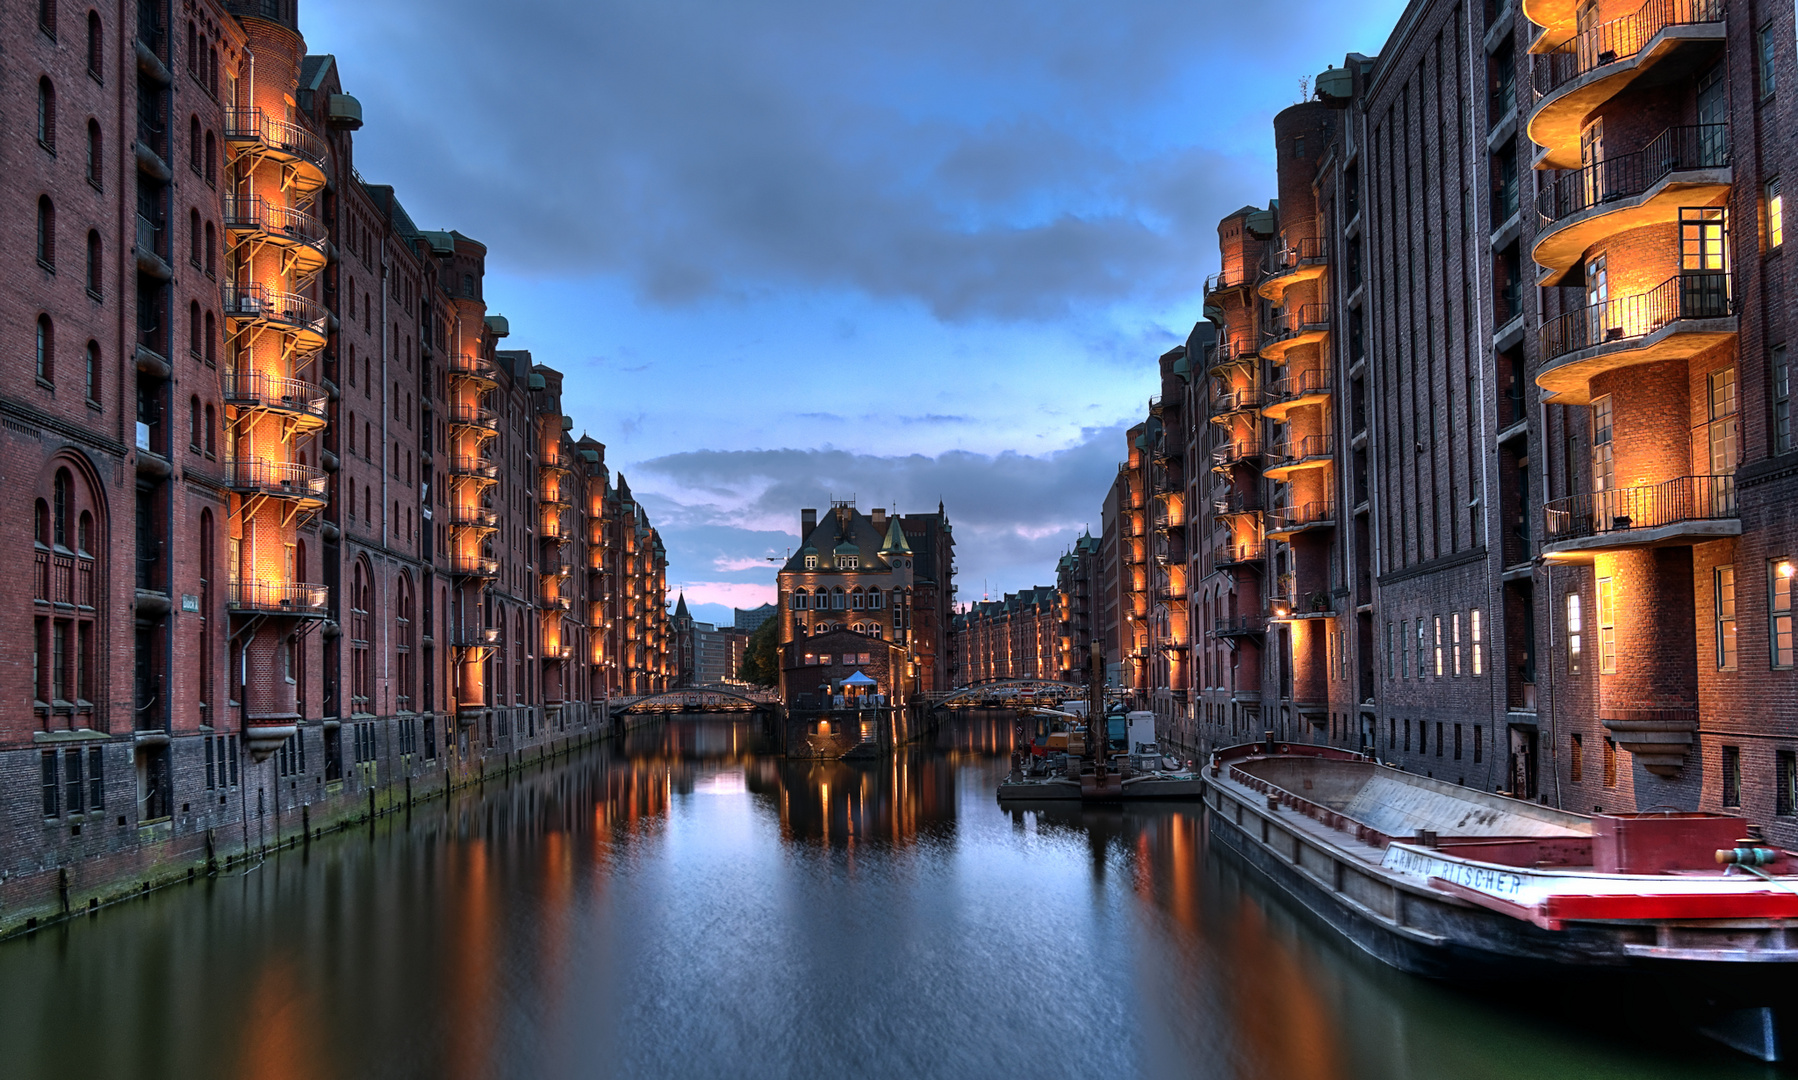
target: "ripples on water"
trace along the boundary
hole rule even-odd
[[[270,859],[259,869],[174,889],[0,946],[0,1077],[840,1077],[1046,1077],[1393,1078],[1765,1076],[1772,1073],[1683,1035],[1643,1030],[1585,1000],[1517,1006],[1420,983],[1348,954],[1209,852],[1195,807],[1004,813],[992,796],[1009,754],[1009,722],[972,715],[943,731],[939,745],[873,766],[802,763],[758,755],[753,728],[724,718],[669,720],[604,749]]]

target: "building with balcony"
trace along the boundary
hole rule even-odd
[[[664,554],[646,515],[609,483],[600,443],[570,437],[556,372],[499,347],[510,329],[482,300],[486,247],[461,233],[418,230],[393,188],[365,181],[354,165],[361,110],[333,56],[307,52],[295,0],[136,0],[89,13],[46,3],[0,16],[8,44],[32,70],[42,123],[0,182],[19,228],[0,234],[24,274],[0,295],[0,334],[13,334],[0,440],[16,478],[35,571],[10,599],[1,690],[20,705],[0,712],[0,808],[10,823],[41,819],[43,829],[10,834],[0,866],[0,929],[103,892],[122,866],[138,881],[176,873],[303,819],[319,826],[413,785],[435,791],[522,750],[552,748],[603,729],[607,697],[667,682]],[[547,509],[563,515],[552,538],[540,528]]]

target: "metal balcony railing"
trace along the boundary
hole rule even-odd
[[[453,555],[450,560],[451,572],[459,575],[479,577],[496,577],[498,572],[498,559],[493,557],[479,556]]]
[[[1724,318],[1733,314],[1730,277],[1728,271],[1684,271],[1645,293],[1627,296],[1572,310],[1544,324],[1541,333],[1542,354],[1549,360],[1591,347],[1647,336],[1680,319]]]
[[[1265,505],[1262,495],[1259,491],[1231,491],[1213,501],[1214,512],[1221,516],[1257,513],[1265,509]]]
[[[1322,434],[1286,439],[1276,444],[1271,455],[1273,459],[1281,463],[1290,463],[1330,456],[1334,448],[1334,436],[1330,434]]]
[[[242,407],[262,408],[305,414],[322,419],[327,417],[328,397],[323,388],[300,379],[269,375],[262,372],[227,372],[222,383],[226,402]]]
[[[1212,450],[1212,457],[1215,467],[1225,467],[1242,463],[1259,456],[1261,452],[1259,438],[1242,438],[1223,443]]]
[[[221,286],[221,298],[226,318],[250,321],[275,323],[322,336],[328,331],[329,312],[323,305],[297,294],[268,289],[259,284],[230,282]]]
[[[1335,502],[1328,500],[1319,500],[1280,508],[1267,514],[1266,527],[1269,532],[1294,529],[1334,521],[1336,517]]]
[[[1330,372],[1319,369],[1312,369],[1289,374],[1275,381],[1269,388],[1268,397],[1270,403],[1291,401],[1304,397],[1330,393],[1332,388]]]
[[[1665,130],[1640,151],[1613,156],[1578,169],[1564,171],[1542,189],[1538,198],[1538,209],[1544,221],[1551,223],[1592,208],[1641,195],[1674,172],[1726,168],[1731,165],[1729,126],[1725,124],[1675,126]]]
[[[269,116],[260,109],[226,109],[226,137],[229,142],[252,143],[285,156],[306,161],[321,170],[325,168],[329,153],[328,145],[323,138],[296,124]]]
[[[497,432],[499,421],[498,415],[495,410],[481,406],[464,403],[455,403],[449,407],[449,419],[452,424]]]
[[[1220,617],[1215,620],[1213,634],[1220,637],[1237,636],[1254,636],[1264,633],[1269,622],[1265,615],[1237,615]]]
[[[477,505],[454,505],[448,508],[448,515],[452,525],[485,528],[493,528],[497,526],[498,516],[496,509]]]
[[[1229,414],[1252,411],[1261,407],[1263,395],[1258,388],[1236,388],[1214,394],[1210,402],[1213,413],[1221,417]]]
[[[1735,519],[1738,514],[1733,474],[1681,476],[1653,485],[1612,489],[1555,500],[1546,506],[1546,541],[1552,542],[1660,528],[1685,522]]]
[[[451,475],[483,478],[488,479],[497,479],[500,467],[498,463],[481,457],[461,455],[450,458],[447,469]]]
[[[457,627],[452,629],[451,635],[452,645],[457,648],[471,648],[492,646],[499,644],[500,630],[496,627]]]
[[[328,606],[328,589],[325,585],[285,582],[230,582],[227,591],[227,605],[230,610],[259,613],[277,613],[319,615],[326,614]]]
[[[260,196],[227,196],[223,201],[224,223],[227,230],[266,233],[278,242],[300,244],[323,252],[328,240],[328,231],[323,223],[311,215],[290,207],[272,205]]]
[[[1319,265],[1327,263],[1328,247],[1324,239],[1312,237],[1288,240],[1285,247],[1269,247],[1263,252],[1262,269],[1265,276],[1270,277],[1277,276],[1294,271],[1304,266]]]
[[[496,382],[498,377],[497,369],[492,362],[483,357],[458,354],[448,355],[446,366],[449,374],[453,376],[462,376],[474,378],[489,382]]]
[[[1265,554],[1265,546],[1262,541],[1228,543],[1219,545],[1213,549],[1213,566],[1218,567],[1262,561]]]
[[[1275,341],[1314,331],[1327,329],[1330,318],[1330,305],[1326,303],[1310,303],[1283,312],[1274,319],[1270,336]]]
[[[1725,18],[1728,4],[1724,0],[1650,0],[1632,13],[1585,30],[1544,56],[1536,66],[1535,86],[1538,96],[1546,96],[1602,66],[1635,57],[1655,36],[1670,27],[1721,22]]]
[[[1248,280],[1248,274],[1241,268],[1232,269],[1227,268],[1207,277],[1204,284],[1204,293],[1209,294],[1244,285]]]
[[[259,458],[227,459],[224,463],[226,485],[238,491],[293,498],[324,499],[327,488],[327,474],[321,469],[297,463],[272,461]]]

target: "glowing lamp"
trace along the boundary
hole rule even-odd
[[[1776,568],[1779,576],[1790,579],[1794,574],[1794,565],[1791,561],[1787,560],[1778,563]]]

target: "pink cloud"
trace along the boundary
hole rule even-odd
[[[772,584],[717,582],[687,582],[677,586],[671,583],[670,593],[675,595],[683,590],[690,604],[707,603],[747,609],[774,602],[777,595],[776,587]]]

